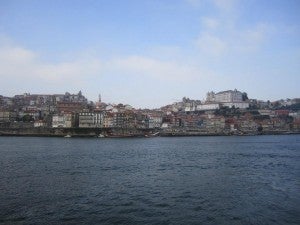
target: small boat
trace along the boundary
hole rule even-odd
[[[70,138],[72,136],[70,135],[67,135],[63,137],[67,138]]]
[[[99,133],[98,138],[104,138],[106,136],[102,134],[100,134]]]
[[[152,136],[158,136],[160,132],[155,132],[157,133],[153,133]]]
[[[156,133],[145,134],[144,137],[148,137],[146,138],[151,137],[157,137],[159,133],[160,132],[156,132]]]

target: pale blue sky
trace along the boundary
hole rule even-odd
[[[120,103],[128,103],[136,107],[157,107],[179,100],[184,96],[194,99],[203,99],[208,91],[219,91],[237,88],[248,93],[248,97],[266,100],[300,97],[300,1],[296,0],[146,0],[104,0],[60,1],[0,0],[0,85],[1,95],[11,96],[25,92],[36,93],[58,93],[82,91],[89,99],[95,101],[100,92],[105,102]]]

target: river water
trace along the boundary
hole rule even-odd
[[[300,135],[280,136],[210,137],[138,138],[108,139],[102,138],[51,138],[29,137],[0,137],[0,224],[226,224],[230,225],[239,224],[300,224]]]

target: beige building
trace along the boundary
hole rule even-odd
[[[8,122],[15,121],[17,116],[18,115],[14,112],[2,110],[0,110],[0,122]]]
[[[104,127],[108,128],[109,127],[113,127],[114,125],[114,118],[113,113],[107,112],[104,117],[103,123]]]
[[[69,128],[73,127],[74,121],[74,117],[72,113],[65,113],[63,114],[59,114],[53,115],[52,120],[52,127],[55,128]]]

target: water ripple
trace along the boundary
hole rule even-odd
[[[300,191],[299,187],[300,169],[300,135],[290,135],[288,136],[210,137],[195,137],[139,139],[82,139],[40,138],[0,137],[0,198],[0,224],[226,224],[230,225],[235,224],[300,224]]]

